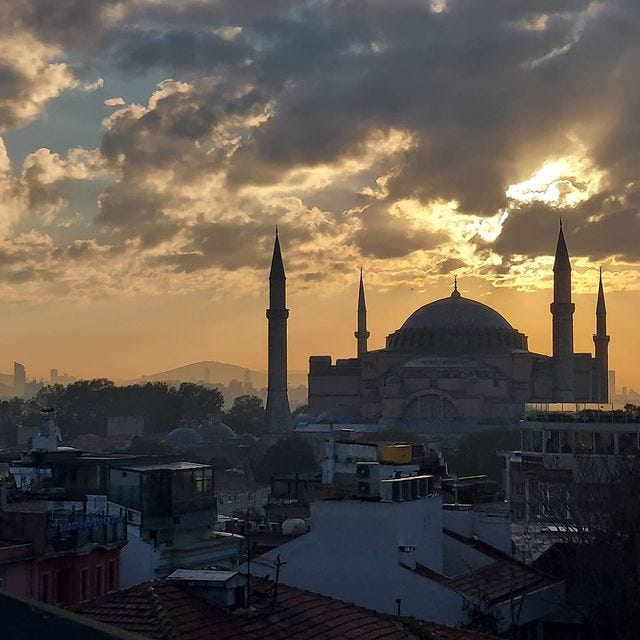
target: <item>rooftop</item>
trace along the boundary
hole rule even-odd
[[[238,571],[224,570],[190,570],[180,569],[173,572],[168,578],[168,580],[179,581],[209,583],[224,583],[238,575]]]
[[[467,596],[483,598],[491,604],[496,604],[561,582],[563,581],[533,568],[513,558],[482,542],[470,539],[445,529],[445,534],[475,548],[496,561],[491,564],[457,576],[448,577],[431,570],[421,564],[416,564],[415,572]]]
[[[31,640],[38,637],[50,640],[96,640],[123,639],[134,640],[139,637],[126,632],[120,628],[109,626],[86,617],[77,615],[66,610],[31,601],[15,598],[0,593],[0,618],[2,622],[3,637],[13,640]]]
[[[189,462],[173,462],[169,463],[164,463],[147,465],[133,466],[123,466],[118,469],[138,472],[148,472],[160,470],[176,471],[185,470],[190,470],[207,469],[211,468],[211,465]]]
[[[211,605],[186,587],[166,580],[150,582],[110,595],[79,607],[78,612],[154,640],[182,638],[190,640],[254,640],[265,637],[271,640],[343,640],[348,639],[415,640],[419,637],[429,637],[435,640],[489,640],[495,636],[424,622],[392,618],[352,604],[280,584],[278,588],[277,601],[273,601],[274,582],[255,579],[252,590],[252,614],[232,614],[221,608]]]
[[[312,637],[316,640],[334,640],[376,638],[382,640],[412,640],[416,637],[397,621],[363,608],[283,585],[279,585],[277,603],[272,603],[273,582],[260,581],[252,591],[252,605],[257,611],[252,615],[234,615],[221,608],[211,605],[187,588],[168,581],[148,582],[102,598],[77,608],[79,612],[131,632],[156,640],[172,640],[177,637],[193,640],[252,640],[265,637],[274,640],[300,640]]]

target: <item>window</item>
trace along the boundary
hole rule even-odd
[[[88,569],[85,568],[81,570],[80,590],[81,594],[80,601],[84,602],[88,600]]]
[[[614,453],[614,442],[613,433],[608,432],[595,433],[595,453],[602,455],[610,455]]]
[[[108,564],[108,592],[117,591],[116,569],[116,565],[115,561],[111,560]]]
[[[562,442],[561,449],[561,453],[569,453],[569,454],[573,453],[574,433],[571,431],[566,431],[561,433],[562,438],[561,441]]]
[[[103,594],[104,576],[104,566],[97,566],[95,572],[95,596],[99,597]]]
[[[549,431],[545,432],[546,440],[546,453],[560,453],[560,446],[559,431]]]
[[[580,431],[576,433],[576,453],[580,455],[593,455],[593,434],[590,432]]]
[[[66,604],[67,597],[66,588],[67,581],[67,577],[68,571],[56,571],[56,604]]]
[[[637,437],[635,433],[618,433],[618,445],[619,453],[623,455],[631,455],[637,453]]]
[[[41,575],[41,589],[40,600],[45,603],[49,603],[50,599],[50,573],[45,573]]]
[[[431,394],[415,397],[407,406],[405,412],[405,416],[411,418],[436,418],[455,417],[457,412],[453,403],[443,396]]]
[[[534,431],[532,434],[532,445],[531,450],[535,452],[542,452],[543,431]]]

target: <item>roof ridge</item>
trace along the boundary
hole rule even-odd
[[[180,635],[177,631],[170,616],[165,609],[160,597],[152,584],[148,584],[145,590],[146,594],[150,597],[151,604],[158,618],[162,625],[162,630],[163,636],[169,640],[180,640]]]
[[[480,547],[482,552],[497,560],[507,561],[522,567],[538,575],[555,580],[559,582],[562,580],[551,574],[547,573],[528,564],[504,552],[481,540],[476,540],[462,535],[450,529],[443,527],[443,533],[464,543],[472,545],[476,547]],[[480,569],[481,568],[468,572],[471,573]]]

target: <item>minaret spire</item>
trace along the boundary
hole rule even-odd
[[[593,379],[594,383],[593,396],[594,401],[603,404],[609,402],[608,375],[608,347],[611,337],[607,335],[606,314],[607,316],[602,276],[602,269],[600,266],[599,281],[596,309],[596,332],[593,337],[595,348],[595,369]]]
[[[276,225],[274,246],[269,277],[269,307],[266,313],[268,321],[268,385],[266,409],[266,419],[269,430],[274,431],[280,431],[289,428],[291,421],[291,416],[287,388],[287,320],[289,316],[289,311],[286,307],[286,278],[282,257],[277,226]]]
[[[370,333],[367,329],[367,315],[363,277],[363,271],[361,266],[360,270],[359,293],[358,297],[357,318],[357,330],[354,335],[357,340],[357,357],[360,358],[363,354],[367,353],[367,341]]]
[[[553,268],[554,276],[554,292],[553,301],[550,307],[552,318],[553,350],[553,400],[557,402],[575,402],[573,339],[573,317],[575,306],[571,300],[571,268],[569,255],[563,231],[562,219],[560,220],[559,231]]]

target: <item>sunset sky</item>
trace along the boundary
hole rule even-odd
[[[47,377],[50,367],[78,376],[130,378],[209,358],[259,369],[266,368],[266,281],[275,225],[279,225],[289,288],[289,365],[304,370],[310,354],[354,355],[358,268],[364,267],[373,349],[417,307],[449,294],[456,274],[463,294],[494,307],[528,337],[531,350],[550,353],[551,265],[561,216],[574,269],[576,351],[592,351],[598,267],[603,266],[611,339],[610,366],[616,369],[618,386],[640,387],[640,217],[640,4],[635,0],[595,2],[575,0],[12,0],[0,2],[0,371],[11,372],[14,359],[25,363],[30,376]]]

